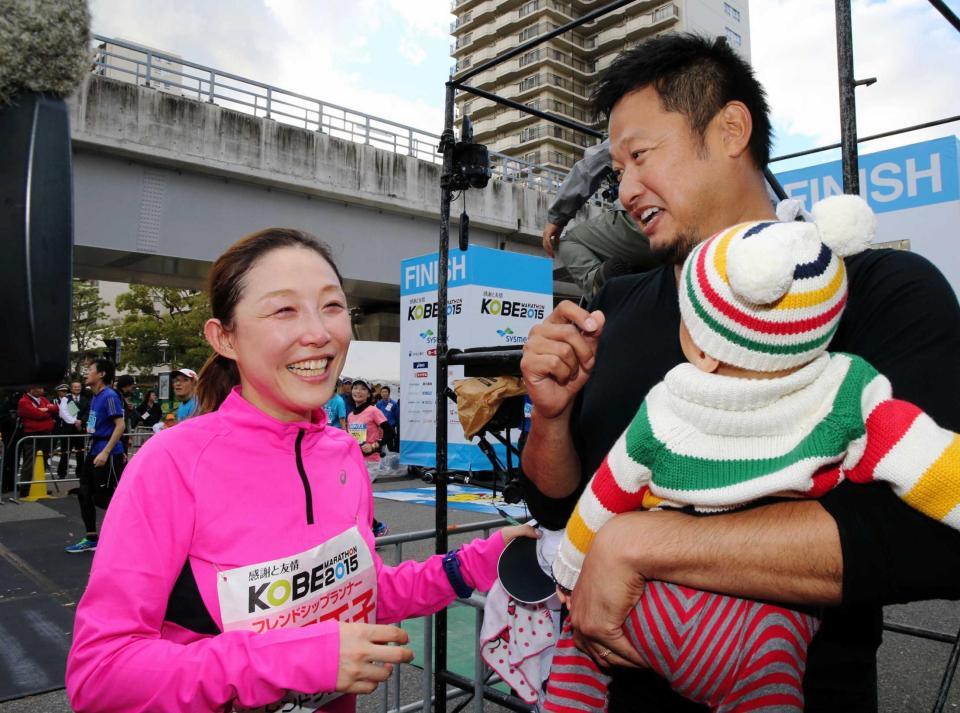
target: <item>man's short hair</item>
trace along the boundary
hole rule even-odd
[[[119,389],[123,389],[131,385],[135,384],[134,376],[126,374],[117,377],[116,384]]]
[[[99,357],[90,362],[97,372],[103,374],[103,382],[108,385],[113,383],[115,376],[115,365],[111,360],[104,357]]]
[[[628,93],[651,86],[658,92],[665,110],[683,114],[696,134],[702,139],[711,120],[729,101],[740,101],[749,109],[753,125],[749,146],[750,155],[758,168],[763,169],[769,162],[772,134],[766,93],[756,78],[750,65],[732,49],[723,37],[712,38],[690,33],[681,33],[656,36],[620,54],[601,75],[591,98],[596,118],[608,118],[615,104]]]
[[[380,388],[380,391],[386,390],[388,393],[388,394],[392,393],[390,387],[386,385],[382,385]]]

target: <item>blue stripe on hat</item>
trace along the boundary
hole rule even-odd
[[[815,277],[821,275],[826,269],[830,263],[832,256],[832,252],[826,245],[821,243],[821,248],[817,258],[813,261],[808,263],[797,265],[794,274],[794,279],[799,279]]]

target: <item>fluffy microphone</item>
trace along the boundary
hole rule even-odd
[[[0,106],[8,104],[18,94],[26,92],[43,92],[65,97],[77,87],[91,68],[90,17],[86,0],[4,0],[0,5],[4,8],[0,21]]]

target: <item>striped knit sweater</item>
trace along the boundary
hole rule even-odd
[[[573,590],[586,553],[597,531],[616,514],[639,509],[692,506],[704,512],[734,508],[766,496],[818,497],[846,479],[860,483],[885,480],[911,506],[931,517],[960,528],[960,437],[938,426],[915,405],[892,399],[890,382],[860,357],[838,353],[823,355],[786,377],[767,380],[742,379],[705,373],[687,362],[674,368],[653,388],[588,485],[569,521],[552,569],[560,586]]]

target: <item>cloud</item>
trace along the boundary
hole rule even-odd
[[[399,51],[402,56],[406,58],[409,63],[416,66],[422,64],[427,56],[426,50],[413,40],[407,37],[403,37],[400,41],[399,46]]]
[[[449,25],[454,18],[451,12],[449,0],[387,0],[388,7],[401,18],[405,26],[419,35],[425,34],[446,39],[450,33]]]
[[[852,9],[855,78],[877,77],[877,84],[856,89],[858,135],[865,136],[960,114],[956,68],[960,66],[960,45],[956,32],[931,5],[913,0],[853,0]],[[765,0],[750,5],[752,63],[767,90],[781,145],[802,143],[810,148],[840,141],[834,0]],[[900,145],[958,131],[958,124],[949,124],[924,132],[916,132],[866,144],[862,150],[873,151],[889,145]]]
[[[193,61],[320,100],[439,134],[442,129],[443,83],[447,77],[450,12],[448,0],[206,0],[91,0],[94,31],[108,36],[128,39]]]

